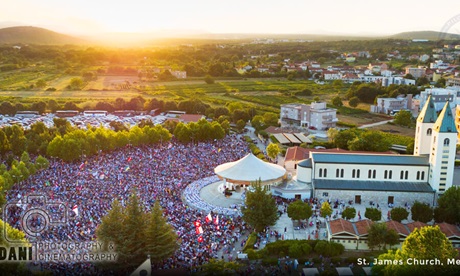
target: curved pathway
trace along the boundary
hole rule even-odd
[[[213,176],[205,178],[193,182],[186,187],[183,193],[183,197],[186,203],[191,207],[209,212],[219,213],[224,215],[241,216],[240,208],[243,201],[241,197],[242,193],[235,193],[231,197],[227,198],[218,190],[218,186],[222,184],[222,183],[217,176]]]

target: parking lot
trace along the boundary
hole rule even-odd
[[[129,117],[125,117],[109,114],[106,116],[91,116],[79,115],[72,117],[68,117],[66,118],[72,126],[75,126],[81,129],[87,129],[88,126],[95,127],[101,126],[111,129],[110,122],[120,122],[129,128],[136,125],[143,120],[151,120],[154,125],[161,124],[168,118],[162,115],[153,116],[147,115],[141,115]],[[0,115],[0,128],[15,125],[21,126],[25,129],[29,129],[35,122],[43,122],[48,128],[54,126],[53,118],[59,118],[54,114],[47,114],[42,116],[38,115],[19,116],[21,115],[12,116]]]

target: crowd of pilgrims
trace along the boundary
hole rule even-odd
[[[33,195],[44,195],[47,202],[64,202],[69,215],[65,224],[49,225],[36,237],[37,241],[57,242],[62,241],[77,241],[84,242],[96,240],[96,228],[111,207],[112,201],[116,198],[125,206],[131,191],[135,188],[146,212],[152,207],[155,199],[159,200],[169,223],[173,226],[179,237],[180,247],[173,256],[153,269],[175,269],[179,268],[192,271],[212,258],[219,258],[218,252],[236,243],[240,243],[249,232],[248,227],[239,216],[219,215],[218,225],[214,224],[217,214],[212,214],[213,222],[205,223],[206,212],[192,208],[183,201],[182,194],[185,188],[194,181],[214,175],[214,168],[220,164],[240,159],[249,153],[248,145],[241,137],[230,135],[221,140],[186,145],[173,141],[159,145],[136,147],[128,146],[123,149],[86,158],[77,163],[66,163],[53,158],[48,169],[39,171],[28,179],[17,184],[7,193],[8,208],[7,213],[7,220],[13,227],[21,229],[21,215],[35,204],[34,200],[26,200]],[[56,274],[73,275],[92,273],[97,274],[97,267],[90,263],[66,262],[35,262],[36,266],[43,270],[51,270]],[[59,218],[60,208],[47,203],[51,207],[46,211]],[[203,224],[203,233],[197,235],[194,224],[197,220]],[[78,215],[70,210],[74,207],[78,207]]]

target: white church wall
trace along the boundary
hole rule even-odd
[[[349,180],[359,180],[386,181],[396,180],[403,182],[419,182],[424,183],[428,182],[429,166],[390,165],[359,164],[336,164],[316,163],[314,179],[326,179]],[[298,177],[302,175],[303,171],[298,171]],[[403,171],[402,178],[401,177],[401,171]],[[325,177],[325,169],[327,173]],[[342,175],[342,168],[343,170],[343,178]],[[374,176],[374,169],[375,171],[375,179]],[[370,177],[369,178],[369,170],[370,171]],[[319,173],[321,168],[321,174]],[[407,173],[407,179],[406,176],[406,171]],[[355,171],[353,175],[353,170]]]
[[[334,201],[338,199],[346,202],[350,201],[350,200],[354,202],[357,195],[361,196],[361,205],[368,207],[372,207],[370,205],[371,200],[375,205],[377,204],[384,205],[388,206],[388,197],[393,196],[393,201],[394,207],[404,207],[405,203],[411,204],[416,201],[430,204],[430,206],[433,206],[434,200],[434,193],[421,193],[407,192],[385,191],[368,191],[346,190],[315,189],[314,193],[314,197],[324,200],[329,200]],[[382,214],[382,216],[386,216],[386,214]]]

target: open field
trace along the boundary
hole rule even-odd
[[[330,85],[320,85],[310,81],[301,80],[297,81],[289,81],[285,79],[242,79],[218,80],[213,84],[207,84],[202,80],[185,80],[165,82],[139,82],[138,76],[99,76],[97,80],[88,82],[82,91],[73,91],[65,90],[71,79],[77,76],[54,76],[55,79],[48,81],[48,87],[55,87],[57,91],[32,90],[16,91],[0,91],[0,100],[8,100],[14,102],[31,103],[35,101],[54,99],[59,102],[72,101],[78,104],[94,105],[99,101],[106,101],[110,102],[117,98],[129,99],[137,96],[141,96],[146,99],[156,98],[166,101],[181,101],[196,98],[214,107],[222,106],[230,102],[241,102],[244,106],[253,107],[260,113],[269,112],[279,113],[280,105],[288,103],[311,103],[317,95],[323,101],[329,102],[331,98],[339,94],[343,95],[348,88],[348,84],[340,89],[335,88]],[[392,118],[384,115],[368,113],[369,105],[361,103],[357,109],[349,108],[344,101],[345,106],[339,108],[338,117],[340,121],[358,126],[391,119]],[[312,90],[312,96],[299,96],[295,94],[305,89]]]
[[[411,128],[403,127],[398,125],[390,124],[385,124],[377,126],[367,129],[378,130],[385,132],[411,137],[415,137],[415,128]]]

